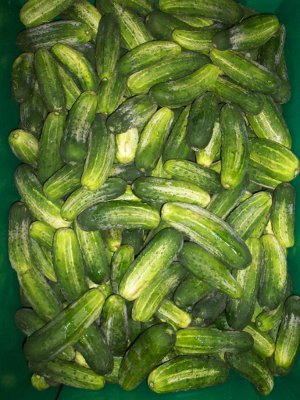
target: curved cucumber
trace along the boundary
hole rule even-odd
[[[19,103],[26,101],[31,95],[34,84],[34,53],[23,53],[15,59],[12,68],[12,78],[11,76],[12,84],[12,93],[15,100]]]
[[[123,237],[123,245],[119,247],[113,256],[111,263],[111,274],[110,278],[113,291],[117,294],[119,294],[119,286],[122,279],[124,275],[133,261],[134,259],[134,248],[128,244],[124,244],[124,234]]]
[[[102,232],[102,235],[105,245],[109,251],[113,253],[117,251],[121,245],[122,243],[122,231],[119,229],[110,228]]]
[[[21,129],[18,129],[11,132],[8,138],[9,145],[12,151],[17,158],[23,162],[30,165],[36,166],[37,164],[39,152],[39,143],[35,136],[29,132]]]
[[[45,223],[38,221],[34,221],[30,226],[29,233],[31,238],[38,242],[41,245],[49,249],[52,249],[53,240],[55,232],[55,229],[53,228],[49,225]]]
[[[174,294],[174,300],[175,304],[184,309],[187,309],[208,295],[213,291],[213,288],[192,274],[191,273],[188,277],[179,284]]]
[[[275,310],[265,310],[263,311],[256,317],[255,322],[259,330],[263,332],[268,332],[272,331],[273,328],[279,325],[283,317],[284,313],[284,304],[280,304]]]
[[[122,75],[117,69],[112,75],[110,79],[105,81],[105,80],[101,81],[99,86],[98,97],[98,103],[97,112],[103,114],[109,115],[113,113],[117,109],[121,103],[126,89],[127,77]]]

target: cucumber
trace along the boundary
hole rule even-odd
[[[54,268],[52,257],[52,253],[49,249],[43,248],[39,245],[39,243],[32,239],[30,241],[32,261],[37,270],[43,274],[49,281],[56,282],[57,280],[56,274]]]
[[[175,304],[184,309],[188,309],[213,291],[212,287],[211,287],[201,280],[200,280],[195,275],[191,274],[179,284],[174,294],[174,300]]]
[[[70,224],[61,217],[60,212],[60,207],[47,199],[43,193],[41,185],[33,171],[29,166],[22,165],[17,168],[15,175],[15,180],[18,191],[23,200],[27,203],[28,208],[34,217],[56,229],[69,226]]]
[[[211,139],[210,140],[206,147],[196,152],[196,158],[197,164],[198,164],[203,167],[209,168],[212,164],[213,162],[219,158],[220,158],[221,140],[221,132],[220,125],[218,120],[216,120],[213,127]]]
[[[264,264],[259,295],[259,304],[263,307],[268,307],[271,311],[278,307],[284,298],[287,284],[287,262],[285,253],[275,236],[269,234],[262,236],[262,240],[264,251]]]
[[[29,231],[30,237],[36,241],[41,245],[48,249],[52,249],[52,245],[55,232],[55,229],[53,228],[47,224],[39,221],[34,221],[30,226]]]
[[[246,126],[243,115],[236,106],[230,105],[225,105],[221,111],[221,119],[220,119],[222,135],[222,143],[221,160],[222,164],[221,175],[221,180],[222,186],[226,189],[232,189],[241,184],[245,178],[247,171],[249,152],[249,147]]]
[[[168,13],[177,14],[183,14],[195,16],[199,16],[207,18],[211,18],[231,25],[239,21],[242,17],[243,13],[242,9],[240,5],[231,0],[219,0],[215,1],[211,0],[204,2],[196,2],[192,0],[160,0],[159,5],[161,10]]]
[[[127,270],[134,259],[134,248],[130,245],[124,244],[119,247],[112,257],[111,266],[111,274],[110,278],[112,287],[114,293],[119,294],[119,286],[122,279]]]
[[[64,361],[60,360],[55,360],[51,361],[45,362],[39,364],[35,363],[30,364],[31,368],[43,376],[48,380],[72,387],[93,390],[98,390],[103,388],[105,383],[104,377],[97,374],[90,369],[79,365],[73,362]]]
[[[279,78],[273,73],[258,63],[244,57],[239,53],[229,50],[220,51],[222,50],[213,49],[210,53],[210,56],[214,64],[224,71],[230,78],[242,86],[251,90],[267,94],[271,94],[275,92],[279,86]]]
[[[43,183],[62,167],[63,167],[64,163],[60,154],[60,149],[62,138],[64,134],[64,131],[66,116],[65,114],[59,114],[55,112],[49,114],[46,118],[43,128],[39,143],[39,149],[37,171],[37,175],[41,183]]]
[[[8,138],[8,141],[11,149],[15,156],[21,161],[32,166],[36,166],[37,164],[39,152],[39,143],[35,136],[29,132],[21,129],[18,129],[11,132]]]
[[[179,159],[177,160],[169,160],[165,162],[164,167],[165,171],[175,179],[188,182],[195,184],[201,188],[209,193],[217,193],[220,189],[220,180],[219,175],[215,172],[207,168],[202,167],[193,162],[186,160]]]
[[[127,132],[116,134],[116,161],[122,164],[128,164],[134,161],[137,149],[138,144],[139,136],[138,130],[135,128],[131,128]]]
[[[66,164],[60,169],[47,179],[43,186],[43,190],[46,196],[53,201],[63,198],[67,196],[81,186],[81,178],[83,167],[81,164],[76,165],[70,164]]]
[[[135,97],[127,99],[124,103],[120,105],[118,109],[111,114],[107,120],[107,130],[113,133],[116,134],[127,132],[130,129],[136,128],[140,131],[145,125],[157,109],[157,105],[147,96],[135,96]]]
[[[166,222],[171,226],[189,237],[193,241],[212,253],[212,257],[216,256],[224,263],[229,265],[231,268],[240,269],[246,268],[251,263],[251,255],[245,243],[235,231],[225,222],[210,212],[198,206],[174,202],[165,204],[162,209],[162,220]]]
[[[163,322],[169,323],[175,330],[181,328],[187,328],[190,324],[192,319],[190,314],[176,306],[173,302],[165,298],[160,305],[156,312],[156,316]]]
[[[272,198],[270,194],[266,192],[257,192],[248,199],[244,201],[233,210],[227,218],[226,220],[241,237],[245,240],[252,236],[256,237],[254,234],[258,228],[263,231],[269,219],[271,209],[272,205]],[[263,229],[260,229],[261,226]]]
[[[155,313],[159,308],[164,298],[166,298],[178,285],[183,277],[186,275],[186,271],[181,265],[177,263],[173,263],[168,265],[159,272],[146,288],[142,291],[140,296],[135,300],[132,311],[132,317],[134,320],[143,322],[151,320],[151,319]]]
[[[94,43],[90,42],[86,42],[88,43],[75,45],[71,46],[76,50],[83,54],[83,55],[93,68],[96,73],[96,61],[95,56],[96,52],[95,51],[95,47]]]
[[[22,308],[18,310],[17,310],[14,317],[15,322],[19,330],[20,330],[27,336],[29,336],[42,327],[45,323],[32,309],[28,308]]]
[[[128,319],[126,303],[124,299],[120,295],[114,294],[107,298],[102,310],[100,323],[103,332],[106,338],[107,343],[111,351],[114,356],[123,356],[125,352],[127,347],[128,337]]]
[[[191,107],[188,119],[187,130],[187,140],[193,150],[198,151],[205,148],[209,143],[211,139],[215,122],[219,113],[219,109],[218,100],[216,96],[212,93],[206,93],[201,96],[194,101]]]
[[[181,252],[178,258],[180,263],[181,263],[193,274],[199,279],[209,286],[218,289],[232,298],[240,298],[242,295],[242,290],[240,285],[233,277],[228,270],[226,266],[209,252],[197,245],[192,243],[185,243]],[[202,296],[203,294],[203,286],[202,288]]]
[[[122,75],[117,69],[112,75],[110,79],[105,81],[105,80],[101,81],[99,86],[98,97],[98,103],[97,112],[108,115],[112,114],[119,106],[121,104],[125,91],[126,87],[127,77]]]
[[[71,21],[57,21],[37,26],[33,28],[24,30],[18,34],[16,43],[18,47],[25,51],[30,51],[34,52],[41,48],[49,49],[56,44],[60,43],[68,45],[81,44],[87,43],[91,38],[91,32],[87,25],[81,22],[69,20]]]
[[[132,74],[158,62],[163,59],[166,61],[169,57],[176,56],[181,53],[181,49],[179,45],[170,41],[156,41],[158,40],[144,43],[140,45],[129,51],[122,56],[118,62],[118,67],[121,73],[125,75]]]
[[[200,16],[195,16],[183,14],[176,14],[176,18],[177,18],[189,25],[190,27],[195,28],[203,28],[212,26],[214,23],[212,19],[199,17]]]
[[[216,354],[220,352],[233,353],[237,353],[244,352],[251,349],[253,345],[253,339],[248,333],[236,331],[221,331],[214,328],[205,328],[191,327],[177,331],[176,336],[176,350],[183,354]]]
[[[152,1],[150,0],[97,0],[96,2],[99,9],[103,14],[108,13],[114,12],[114,6],[115,4],[119,5],[123,7],[127,7],[131,9],[142,16],[146,15],[152,11],[153,7]]]
[[[105,245],[109,251],[113,253],[117,251],[121,245],[122,243],[122,231],[119,229],[110,228],[102,232],[102,237],[104,241]]]
[[[65,96],[66,102],[66,110],[70,110],[74,104],[81,93],[81,91],[72,76],[58,63],[57,64],[58,72],[62,85]]]
[[[82,257],[84,262],[85,270],[87,275],[94,283],[99,284],[106,281],[109,276],[109,266],[104,243],[101,236],[99,232],[88,232],[81,230],[77,223],[75,223],[75,230],[81,251]]]
[[[220,74],[220,69],[211,64],[208,64],[189,75],[177,80],[158,84],[153,87],[150,92],[151,95],[159,105],[174,108],[186,105],[192,102],[197,97],[201,95],[205,92],[210,89]]]
[[[150,13],[146,18],[146,26],[151,33],[156,39],[163,40],[172,40],[172,33],[176,28],[183,29],[190,28],[186,23],[176,18],[175,16],[158,11],[160,10],[155,10]]]
[[[191,30],[191,28],[185,29],[181,27],[177,28],[173,30],[172,37],[175,42],[183,48],[187,50],[198,52],[205,54],[209,54],[209,53],[213,46],[213,37],[217,34],[218,30],[210,29],[205,28],[197,30]]]
[[[109,80],[113,75],[116,67],[120,52],[120,31],[119,26],[116,20],[113,15],[107,14],[102,17],[100,22],[98,31],[97,35],[96,50],[96,59],[97,69],[98,75],[101,80]]]
[[[135,159],[135,163],[138,169],[144,172],[145,171],[153,170],[159,159],[161,155],[162,149],[170,131],[174,116],[173,112],[167,108],[161,108],[153,115],[144,128],[140,136]]]
[[[261,112],[257,115],[248,115],[247,120],[257,136],[257,137],[271,140],[275,142],[279,143],[288,148],[291,148],[292,142],[291,135],[285,121],[283,117],[279,111],[277,106],[272,99],[265,96],[261,96],[263,103],[263,108]]]
[[[248,167],[248,171],[250,180],[250,183],[261,186],[261,187],[273,190],[281,183],[280,181],[274,178],[269,176],[266,171],[262,170],[264,169],[256,163],[255,163],[250,160]]]
[[[281,81],[281,83],[280,87],[277,92],[273,95],[274,100],[278,103],[283,104],[287,103],[290,99],[292,94],[291,91],[291,84],[289,80],[289,76],[284,54],[282,54],[279,64],[276,69],[276,73],[277,73]]]
[[[123,233],[122,244],[124,245],[128,245],[132,246],[134,250],[134,254],[140,253],[139,252],[143,246],[144,242],[144,231],[140,229],[135,229],[133,230],[124,230]]]
[[[284,25],[280,24],[279,30],[277,32],[271,39],[260,48],[259,55],[259,60],[262,65],[271,70],[276,70],[276,69],[280,63],[281,58],[283,54],[286,37],[286,30]]]
[[[274,359],[275,359],[276,366],[286,371],[287,372],[292,366],[296,358],[297,353],[299,345],[300,335],[300,298],[297,296],[290,296],[285,303],[285,311],[283,319],[281,324],[279,330],[276,342],[276,346]]]
[[[84,188],[80,188],[73,192],[67,199],[63,205],[61,211],[62,217],[70,221],[74,220],[77,216],[85,210],[101,202],[112,200],[120,196],[125,191],[126,185],[124,181],[118,178],[110,178],[105,182],[101,188],[94,192]]]
[[[124,298],[131,301],[137,299],[155,278],[160,271],[170,265],[182,247],[183,239],[181,234],[173,229],[168,228],[161,231],[155,235],[130,266],[124,275],[119,287],[120,293]]]
[[[246,243],[252,255],[252,262],[246,269],[235,272],[232,273],[243,290],[242,295],[239,299],[229,299],[227,303],[227,313],[226,317],[229,324],[233,329],[242,329],[250,322],[253,315],[254,314],[255,304],[259,288],[262,265],[263,257],[262,246],[260,240],[253,238],[249,238]]]
[[[27,27],[32,27],[40,25],[45,22],[51,21],[60,14],[72,4],[75,0],[29,0],[23,6],[20,11],[20,19],[23,24]]]
[[[222,385],[227,380],[228,371],[226,366],[222,361],[212,358],[189,356],[178,356],[159,366],[151,372],[148,378],[148,384],[151,390],[157,393],[164,393],[186,391],[194,389],[198,389],[210,386]]]
[[[136,340],[126,352],[120,367],[119,378],[119,382],[122,388],[127,391],[132,390],[138,386],[142,381],[156,366],[160,364],[165,355],[171,351],[175,342],[175,335],[174,331],[170,325],[163,323],[152,326],[145,330]]]
[[[186,182],[160,178],[148,177],[140,177],[133,184],[133,190],[135,194],[145,202],[153,202],[162,204],[171,201],[176,201],[194,204],[205,207],[209,203],[210,199],[209,194],[196,185]]]
[[[88,145],[87,142],[91,127],[95,118],[97,105],[97,97],[95,93],[90,91],[83,92],[74,104],[68,115],[64,134],[61,145],[61,153],[63,158],[66,163],[76,163],[81,162],[85,159]]]
[[[12,69],[12,74],[11,78],[12,84],[12,94],[15,100],[19,103],[26,101],[31,96],[35,78],[34,73],[34,54],[28,52],[22,54],[16,58],[13,64]]]
[[[262,110],[263,104],[261,97],[257,96],[252,92],[235,83],[229,79],[221,76],[220,75],[213,86],[212,91],[217,95],[223,100],[237,105],[245,112],[248,114],[253,115],[259,114]]]
[[[224,311],[226,307],[226,298],[225,294],[217,291],[213,291],[194,305],[192,312],[193,320],[193,324],[203,327],[207,326],[213,323]]]
[[[225,359],[229,366],[235,370],[241,375],[252,383],[259,393],[266,396],[272,392],[274,385],[274,381],[271,372],[265,364],[265,363],[257,354],[252,351],[238,354],[233,354],[225,353]]]
[[[89,289],[83,296],[59,313],[56,317],[27,339],[24,347],[24,351],[28,359],[33,362],[39,362],[52,359],[67,347],[76,343],[85,331],[95,320],[98,316],[102,308],[105,299],[103,294],[98,289]]]
[[[168,179],[172,178],[171,177],[169,174],[168,175],[164,169],[163,161],[162,160],[162,156],[161,156],[158,161],[154,169],[150,172],[150,176],[153,177]]]
[[[140,201],[142,200],[136,196],[135,195],[132,190],[131,185],[127,185],[126,188],[125,193],[116,199],[118,200],[135,201],[141,202]]]
[[[47,49],[39,49],[35,54],[34,62],[35,72],[41,95],[49,112],[60,112],[64,110],[66,106],[66,103],[64,93],[58,72],[57,65],[53,56]]]
[[[53,245],[53,258],[55,267],[55,271],[59,285],[65,299],[69,302],[75,301],[86,292],[88,288],[84,273],[84,267],[79,245],[75,232],[70,228],[64,228],[59,230],[55,233]]]
[[[89,61],[85,58],[84,54],[67,45],[62,44],[58,43],[53,46],[51,50],[55,56],[60,62],[76,79],[79,83],[81,87],[84,91],[92,90],[97,90],[98,84],[98,79],[97,75]]]
[[[122,361],[122,357],[113,357],[113,369],[111,373],[107,374],[104,375],[106,382],[108,382],[114,384],[118,384],[118,379],[120,367]]]
[[[263,311],[256,317],[255,322],[259,330],[263,332],[267,332],[271,331],[274,327],[279,325],[283,317],[284,313],[284,304],[280,304],[276,309],[269,311],[271,310],[265,310]]]
[[[31,376],[31,384],[33,388],[39,391],[42,391],[48,389],[50,386],[47,382],[45,378],[35,373]]]
[[[230,49],[238,51],[244,51],[260,47],[269,41],[276,33],[279,29],[280,25],[276,15],[254,15],[241,21],[240,23],[229,29],[216,34],[213,40],[215,47],[220,50],[225,50]]]
[[[258,139],[254,138],[250,140],[250,159],[254,167],[258,167],[260,170],[264,171],[267,176],[276,180],[286,182],[290,181],[298,175],[299,171],[299,161],[296,155],[290,150],[280,144],[267,139]],[[284,164],[285,168],[281,168]]]
[[[209,62],[208,57],[200,54],[196,54],[189,52],[182,52],[181,54],[171,57],[163,63],[159,62],[144,68],[136,72],[129,76],[127,84],[132,93],[137,94],[146,94],[154,85],[175,79],[184,77],[200,68]]]
[[[254,345],[253,347],[255,351],[259,356],[263,357],[268,358],[272,356],[275,350],[275,344],[273,340],[267,333],[263,332],[260,331],[254,324],[250,323],[250,324],[246,326],[243,330],[243,331],[248,333],[252,336],[254,341]]]

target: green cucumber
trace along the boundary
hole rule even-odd
[[[210,64],[209,63],[191,74],[177,80],[158,84],[153,87],[150,92],[151,95],[160,106],[172,107],[174,108],[186,105],[192,102],[196,98],[211,88],[218,77],[220,73],[220,69],[214,65]]]
[[[207,146],[199,151],[196,152],[196,158],[197,164],[201,165],[203,167],[209,168],[212,164],[215,161],[220,158],[221,140],[221,133],[220,124],[218,120],[216,120],[212,131],[212,135],[210,140]]]
[[[159,5],[161,10],[168,13],[177,14],[183,14],[195,16],[199,16],[209,18],[227,23],[231,25],[239,21],[242,17],[243,13],[242,9],[240,5],[231,0],[219,0],[213,1],[213,0],[197,2],[193,0],[160,0]]]
[[[105,80],[101,81],[99,86],[98,97],[98,103],[97,112],[108,115],[112,114],[119,106],[121,104],[125,91],[126,87],[127,77],[122,75],[117,69],[112,75],[110,79],[105,81]]]
[[[135,94],[143,94],[148,92],[154,85],[174,79],[181,78],[193,72],[209,62],[209,60],[206,56],[189,52],[183,52],[166,60],[162,63],[158,62],[134,73],[128,78],[128,88]]]
[[[174,294],[174,300],[175,304],[184,309],[188,309],[189,308],[209,294],[213,291],[212,287],[211,287],[191,273],[188,277],[179,284]]]
[[[211,139],[215,122],[219,113],[219,109],[218,100],[216,96],[212,93],[206,93],[201,96],[194,101],[191,107],[188,119],[187,130],[187,140],[191,147],[196,151],[203,149],[208,145]]]
[[[281,85],[276,93],[274,93],[273,97],[276,102],[280,104],[284,104],[288,102],[290,99],[292,94],[291,91],[291,84],[289,80],[289,76],[284,53],[282,55],[279,64],[276,69],[276,72],[279,77],[281,81]]]
[[[57,280],[56,274],[54,268],[52,257],[52,253],[49,249],[43,248],[39,245],[39,243],[32,239],[30,240],[32,261],[37,270],[43,274],[49,281],[56,282]]]
[[[12,93],[15,100],[19,103],[26,101],[31,96],[34,83],[34,53],[24,53],[17,57],[14,62],[12,68],[12,78],[11,76],[12,84]]]
[[[212,19],[199,17],[200,16],[195,16],[183,14],[176,14],[176,18],[177,18],[189,25],[190,27],[195,28],[203,28],[212,26],[214,23]]]
[[[172,40],[172,33],[176,28],[183,29],[190,28],[186,23],[176,18],[175,16],[155,10],[150,13],[146,18],[146,26],[151,33],[156,39],[163,40]]]
[[[42,190],[42,187],[33,171],[29,166],[22,165],[17,168],[15,175],[15,179],[16,185],[21,197],[27,205],[30,211],[35,218],[50,225],[55,229],[68,226],[71,224],[64,220],[60,214],[60,207],[46,198]]]
[[[111,79],[115,71],[120,52],[120,31],[119,26],[115,18],[111,14],[107,14],[102,17],[100,22],[98,31],[97,35],[96,50],[96,62],[98,75],[101,80],[107,80]]]
[[[130,245],[124,244],[119,247],[112,257],[111,266],[111,274],[110,278],[113,291],[117,294],[119,294],[119,286],[122,279],[124,275],[133,261],[134,259],[134,248]]]
[[[274,327],[279,325],[283,317],[284,313],[284,304],[280,304],[276,309],[269,311],[271,310],[264,310],[256,317],[255,322],[259,330],[263,332],[267,332],[271,331]]]
[[[182,247],[183,239],[181,234],[173,229],[168,228],[157,233],[154,237],[146,246],[130,266],[124,275],[119,287],[120,293],[124,298],[131,301],[137,299],[155,278],[160,271],[172,262]]]
[[[221,331],[214,328],[207,328],[189,327],[191,328],[182,329],[176,332],[176,350],[183,354],[214,354],[222,352],[231,353],[235,353],[244,352],[251,349],[253,345],[253,339],[248,333],[236,331]]]
[[[100,233],[96,231],[94,232],[88,232],[81,230],[77,223],[75,223],[75,230],[81,251],[82,256],[84,263],[85,271],[87,275],[94,283],[99,284],[106,281],[109,276],[109,266],[104,243]]]
[[[262,169],[258,164],[253,162],[250,160],[248,167],[248,171],[249,175],[250,183],[261,186],[261,187],[273,190],[281,183],[280,180],[278,180],[274,178],[269,176],[267,172]]]
[[[295,189],[289,183],[283,183],[278,185],[273,194],[273,205],[271,215],[272,228],[275,235],[282,246],[288,248],[294,246],[295,239],[294,238],[295,212]]]
[[[153,326],[147,329],[139,336],[126,353],[121,364],[119,375],[119,382],[122,388],[127,391],[132,390],[138,386],[142,381],[156,366],[160,364],[165,355],[171,351],[175,342],[175,335],[174,331],[170,325],[162,323]]]
[[[93,90],[97,90],[98,82],[98,78],[95,71],[94,71],[93,67],[84,55],[84,54],[67,45],[57,43],[53,46],[51,50],[56,57],[62,64],[78,81],[81,87],[84,91]]]
[[[62,217],[70,221],[74,220],[80,213],[89,208],[101,202],[112,200],[120,196],[125,191],[126,187],[126,183],[122,180],[118,178],[110,178],[105,182],[101,188],[94,192],[84,188],[80,188],[74,191],[67,199],[63,205],[61,211]]]
[[[259,55],[259,59],[260,63],[270,70],[276,70],[276,69],[280,63],[281,58],[283,54],[284,47],[286,38],[286,30],[284,25],[280,24],[279,30],[277,32],[271,39],[260,48]]]
[[[279,78],[273,73],[261,65],[251,60],[236,52],[229,50],[220,51],[222,50],[213,49],[210,54],[210,56],[214,64],[224,71],[224,73],[239,84],[251,90],[267,94],[271,94],[276,91],[279,85]]]
[[[173,302],[165,298],[161,303],[155,314],[160,321],[165,322],[171,325],[175,329],[186,328],[190,325],[192,318],[190,314],[176,306]]]
[[[185,391],[223,384],[226,380],[228,375],[228,371],[226,366],[222,361],[212,358],[189,356],[178,356],[159,366],[151,372],[148,378],[148,384],[151,390],[157,393],[164,393]]]
[[[47,49],[39,49],[35,54],[34,64],[37,80],[42,97],[49,112],[60,112],[64,110],[66,105],[64,93],[63,89],[58,72],[57,65],[53,56]]]
[[[55,229],[48,225],[48,224],[38,221],[34,221],[30,226],[29,231],[30,237],[36,241],[41,245],[47,248],[48,249],[52,249],[53,240],[55,232]]]
[[[189,237],[193,241],[212,253],[212,257],[216,256],[224,263],[229,265],[231,268],[240,269],[246,268],[251,263],[251,255],[245,243],[237,233],[231,228],[229,224],[210,212],[198,206],[174,202],[165,204],[162,209],[162,220]]]
[[[133,128],[123,133],[116,134],[116,155],[115,157],[117,162],[121,164],[128,164],[134,161],[138,145],[139,135],[137,128]]]
[[[232,298],[240,298],[242,295],[242,290],[240,285],[233,277],[228,270],[226,266],[209,252],[197,245],[192,243],[185,243],[179,257],[179,261],[192,273],[199,279],[209,286],[218,289]],[[203,295],[203,287],[201,284],[202,293]],[[205,292],[209,288],[204,288]]]
[[[140,253],[139,252],[143,246],[144,242],[144,234],[143,230],[139,229],[134,229],[132,230],[124,230],[123,233],[122,244],[124,245],[128,245],[132,246],[134,250],[134,254]]]
[[[110,374],[105,374],[105,377],[104,375],[106,382],[108,382],[114,384],[118,384],[118,379],[120,367],[123,357],[113,357],[113,369]]]
[[[58,63],[57,64],[58,72],[62,85],[65,96],[66,102],[66,109],[70,111],[72,107],[79,96],[80,96],[81,92],[77,84],[71,75]]]
[[[29,132],[21,129],[18,129],[11,132],[8,138],[8,141],[11,149],[15,156],[21,161],[32,166],[36,166],[37,164],[39,152],[39,143],[35,136]]]
[[[74,104],[68,115],[65,130],[61,145],[61,153],[64,160],[67,163],[81,162],[85,159],[88,145],[88,137],[93,122],[95,118],[97,105],[97,97],[95,93],[90,91],[83,92]]]
[[[275,236],[268,234],[261,237],[264,250],[264,264],[261,281],[261,285],[259,295],[259,304],[263,307],[267,307],[271,310],[277,308],[284,299],[287,283],[287,261],[285,252],[278,241]]]
[[[163,162],[162,160],[162,156],[161,156],[158,161],[154,169],[150,172],[150,176],[153,177],[169,179],[172,177],[168,174],[167,174],[164,168]]]
[[[79,52],[83,54],[83,55],[93,68],[95,73],[96,71],[95,47],[94,43],[90,42],[86,42],[88,43],[73,45],[72,47]]]
[[[49,49],[57,43],[67,44],[65,45],[83,44],[87,42],[91,39],[91,33],[86,24],[80,22],[69,20],[71,21],[56,21],[38,26],[33,28],[22,31],[17,37],[17,46],[21,48],[24,51],[32,51],[34,52],[41,48]]]
[[[254,345],[253,347],[256,353],[260,356],[266,358],[268,358],[272,356],[275,350],[275,344],[272,338],[267,333],[263,332],[260,331],[254,324],[250,323],[250,324],[246,326],[243,330],[243,331],[248,333],[252,336],[254,341]]]
[[[235,272],[233,274],[243,290],[240,299],[229,299],[227,303],[226,317],[230,326],[235,329],[242,329],[250,322],[254,312],[255,304],[259,288],[263,258],[262,247],[260,240],[251,237],[246,243],[252,255],[252,262],[246,269]]]
[[[227,298],[225,294],[218,291],[213,291],[194,305],[192,312],[193,320],[193,324],[204,327],[211,324],[222,314],[226,307],[226,298]]]
[[[19,330],[20,330],[27,336],[29,336],[42,327],[45,323],[32,309],[28,308],[22,308],[16,311],[14,318],[15,322]]]
[[[209,53],[213,46],[213,39],[219,30],[209,29],[205,28],[197,30],[191,30],[191,28],[185,29],[180,27],[173,30],[172,37],[175,42],[183,48],[187,50],[198,52],[205,54],[209,54]]]
[[[45,378],[35,373],[31,376],[31,384],[33,388],[39,391],[42,391],[48,389],[50,386],[47,382]]]
[[[127,7],[131,9],[142,16],[146,15],[152,11],[153,7],[152,1],[150,0],[97,0],[96,3],[98,8],[103,14],[107,13],[111,13],[115,11],[114,6],[115,4],[119,5],[123,7]]]
[[[45,120],[39,144],[39,150],[37,170],[37,174],[39,179],[41,183],[43,183],[62,167],[64,164],[60,154],[60,149],[62,138],[64,134],[64,131],[66,116],[65,114],[59,114],[55,112],[48,115]]]
[[[117,251],[121,245],[122,243],[122,231],[119,229],[109,228],[111,229],[104,230],[102,233],[102,237],[104,241],[105,245],[108,250],[109,251],[113,253]]]

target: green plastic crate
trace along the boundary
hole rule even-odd
[[[15,400],[19,398],[30,400],[42,399],[47,400],[87,400],[91,399],[104,400],[138,400],[142,398],[146,400],[172,400],[176,399],[203,400],[233,400],[241,398],[245,400],[252,400],[262,398],[248,382],[232,372],[227,383],[223,386],[178,394],[157,395],[150,391],[145,383],[133,392],[125,392],[115,385],[107,385],[103,390],[95,392],[68,388],[58,389],[52,388],[42,392],[35,391],[30,384],[30,372],[27,367],[22,351],[23,336],[17,329],[14,322],[14,314],[19,306],[19,291],[15,273],[11,268],[8,260],[7,247],[7,217],[10,204],[19,199],[14,184],[13,177],[14,171],[19,162],[11,153],[7,142],[7,138],[10,131],[18,126],[18,107],[12,98],[10,86],[10,74],[12,63],[18,53],[15,43],[16,35],[22,28],[18,18],[19,10],[24,0],[0,0],[0,99],[1,121],[0,154],[0,305],[0,400]],[[243,3],[260,11],[276,13],[287,29],[287,39],[286,54],[293,91],[293,97],[289,104],[284,107],[284,112],[294,139],[294,151],[300,158],[300,137],[299,133],[300,119],[300,71],[299,67],[300,47],[300,0],[244,0]],[[276,379],[274,392],[269,396],[270,400],[300,400],[300,356],[290,375]],[[300,275],[299,271],[300,257],[300,219],[297,217],[296,230],[296,246],[289,251],[289,271],[293,277],[294,292],[300,294]],[[297,209],[300,214],[300,177],[294,183],[298,194]]]

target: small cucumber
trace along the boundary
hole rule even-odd
[[[97,112],[103,114],[109,115],[113,113],[117,109],[121,103],[125,92],[126,87],[127,77],[122,75],[117,69],[113,74],[109,80],[102,80],[99,86],[98,97],[98,101]]]
[[[62,85],[65,96],[66,102],[66,109],[70,111],[72,107],[81,93],[81,91],[72,76],[58,63],[57,64],[58,72]]]
[[[12,93],[15,100],[19,103],[26,101],[31,96],[34,83],[34,53],[23,53],[15,59],[12,68],[12,78],[11,76],[12,84]]]
[[[197,164],[201,165],[203,167],[209,168],[213,163],[215,161],[220,158],[221,140],[221,133],[220,124],[218,120],[216,120],[212,131],[212,135],[210,140],[207,146],[199,151],[196,152],[196,158]]]
[[[172,40],[172,33],[175,29],[179,28],[180,29],[184,29],[189,28],[186,23],[176,18],[175,16],[155,10],[150,13],[146,18],[146,26],[151,33],[156,39],[163,40]]]
[[[138,145],[139,136],[139,132],[136,128],[132,128],[126,132],[117,134],[115,139],[116,143],[116,155],[115,157],[117,162],[121,164],[128,164],[134,161]]]
[[[190,314],[176,306],[173,302],[165,298],[160,305],[156,312],[156,316],[163,322],[169,323],[175,330],[181,328],[186,328],[190,325],[192,318]]]
[[[205,54],[209,54],[209,53],[213,46],[213,39],[219,30],[209,29],[205,28],[197,30],[191,30],[191,28],[185,29],[181,27],[177,28],[173,30],[172,37],[175,42],[183,48],[187,50],[198,52]]]
[[[111,274],[110,278],[113,291],[117,294],[119,294],[119,286],[122,279],[127,270],[134,259],[134,248],[130,245],[124,244],[116,250],[112,258],[111,265]]]
[[[206,284],[206,283],[199,279],[195,275],[191,274],[179,284],[174,294],[174,300],[175,304],[184,309],[187,309],[208,295],[213,291],[213,288]]]
[[[254,341],[254,345],[253,347],[256,353],[260,356],[264,358],[268,358],[272,356],[275,350],[275,344],[272,338],[267,333],[263,332],[260,331],[254,324],[250,323],[250,324],[246,326],[243,330],[245,332],[249,333],[252,337]]]
[[[11,132],[8,138],[8,141],[11,149],[15,156],[21,161],[32,166],[36,166],[37,164],[39,152],[39,143],[35,136],[29,132],[21,129],[18,129]]]
[[[52,249],[53,240],[55,232],[55,229],[48,225],[48,224],[38,221],[34,221],[30,226],[29,231],[30,237],[36,241],[41,245],[49,249]]]
[[[226,307],[226,295],[223,293],[217,291],[213,291],[194,305],[192,312],[193,320],[193,324],[203,327],[207,326],[213,323],[224,311]]]
[[[45,248],[42,248],[39,244],[39,243],[32,239],[30,240],[32,261],[37,270],[43,274],[49,281],[56,282],[57,280],[56,274],[54,268],[52,257],[52,253],[49,249]]]

